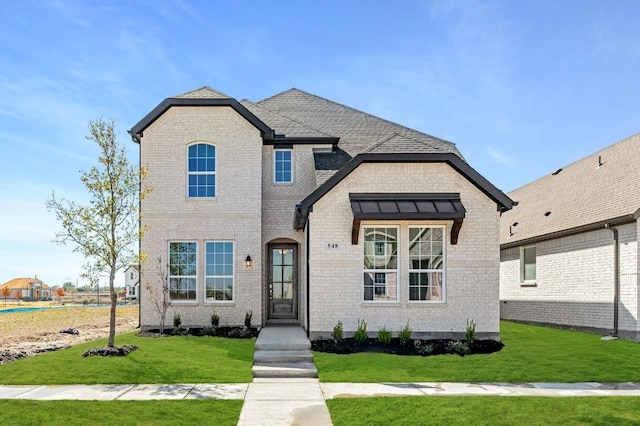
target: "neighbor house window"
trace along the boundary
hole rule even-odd
[[[411,227],[409,230],[409,301],[443,301],[444,264],[444,233],[442,227]]]
[[[398,228],[394,227],[364,227],[364,301],[398,301]]]
[[[536,282],[536,246],[531,246],[529,247],[525,247],[521,249],[521,270],[522,282]]]
[[[274,181],[277,183],[290,183],[293,181],[292,168],[292,149],[276,149],[274,152]]]
[[[210,302],[215,301],[229,301],[233,300],[234,273],[234,250],[232,242],[206,242],[206,291],[205,300]]]
[[[194,242],[169,242],[169,296],[171,300],[178,301],[196,301],[197,277],[197,244]]]
[[[200,143],[188,147],[188,197],[193,198],[214,198],[216,194],[216,150],[214,146],[209,144]]]

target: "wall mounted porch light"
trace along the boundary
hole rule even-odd
[[[245,259],[245,265],[247,268],[251,268],[253,263],[251,258],[250,255],[247,255]]]

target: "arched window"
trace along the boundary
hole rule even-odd
[[[203,143],[188,146],[188,197],[193,198],[214,198],[216,195],[216,181],[215,177],[216,169],[216,154],[215,146]]]

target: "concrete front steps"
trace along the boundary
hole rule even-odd
[[[253,378],[318,378],[317,370],[313,362],[313,357],[311,351],[311,344],[301,326],[267,326],[262,329],[256,341],[256,350],[254,354],[254,364],[252,370]]]

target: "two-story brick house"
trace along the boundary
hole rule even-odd
[[[149,284],[158,288],[168,279],[172,304],[168,320],[177,312],[186,327],[207,327],[214,311],[225,325],[242,325],[246,312],[252,311],[254,325],[285,323],[302,325],[313,338],[328,337],[338,321],[342,321],[347,335],[355,330],[358,319],[364,319],[373,333],[383,326],[396,331],[408,323],[416,335],[440,337],[462,335],[468,318],[477,322],[478,337],[499,337],[499,215],[512,207],[512,201],[467,164],[453,144],[294,88],[259,102],[239,101],[206,87],[163,101],[129,131],[140,147],[141,164],[149,169],[147,181],[153,192],[141,202],[142,222],[148,229],[141,242],[141,250],[149,258],[141,267],[141,328],[156,328],[158,320],[145,287]]]

